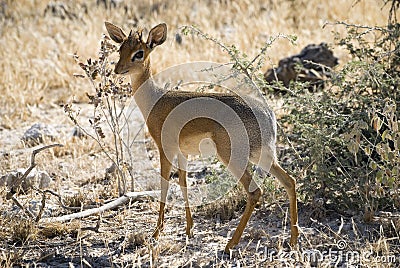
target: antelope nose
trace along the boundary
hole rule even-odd
[[[117,64],[114,69],[115,74],[120,74],[121,72],[119,65]]]
[[[129,71],[130,70],[125,68],[124,70],[123,66],[121,66],[118,62],[117,65],[115,67],[114,72],[117,74],[121,74],[121,75],[125,74],[129,72]]]

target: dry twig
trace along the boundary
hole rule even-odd
[[[55,147],[63,147],[63,145],[61,144],[52,144],[50,145],[44,146],[40,148],[33,150],[31,157],[31,161],[29,167],[21,177],[16,180],[8,193],[7,192],[6,198],[7,200],[12,199],[13,202],[19,207],[27,213],[32,219],[36,219],[36,222],[40,217],[42,211],[40,211],[38,216],[35,217],[33,213],[28,209],[23,207],[22,205],[14,195],[17,191],[17,190],[21,185],[36,165],[35,159],[37,154],[42,151],[46,149],[49,149]],[[42,201],[42,205],[44,203],[43,199]]]
[[[39,223],[59,222],[63,222],[75,219],[82,218],[92,215],[102,213],[108,210],[114,209],[132,200],[137,200],[144,197],[150,197],[155,198],[160,195],[160,191],[144,191],[142,192],[129,192],[113,201],[106,204],[100,207],[86,210],[79,212],[61,216],[59,217],[45,218],[40,220]]]

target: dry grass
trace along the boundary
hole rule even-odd
[[[38,233],[43,237],[48,238],[54,238],[52,237],[71,235],[76,238],[78,232],[80,228],[80,226],[79,222],[75,221],[68,224],[60,223],[50,223],[44,226],[40,229]]]
[[[20,220],[13,220],[10,225],[10,226],[12,230],[12,241],[19,243],[19,244],[23,244],[29,240],[34,240],[36,236],[37,232],[37,228],[32,220],[22,219]]]
[[[0,174],[22,167],[27,167],[30,153],[19,140],[24,131],[36,121],[58,126],[61,133],[56,141],[67,145],[42,154],[37,158],[38,168],[45,170],[55,179],[51,188],[65,196],[71,196],[68,205],[79,206],[85,201],[113,197],[116,192],[115,182],[103,183],[105,168],[110,165],[94,142],[89,139],[70,138],[71,124],[59,105],[73,100],[81,109],[82,116],[88,116],[87,99],[85,93],[94,91],[87,81],[75,78],[72,74],[82,72],[71,56],[75,53],[84,59],[97,56],[100,37],[105,33],[104,20],[123,26],[125,30],[138,25],[148,28],[162,21],[169,25],[168,41],[152,54],[154,73],[177,64],[199,60],[225,62],[230,59],[216,45],[193,36],[180,36],[180,26],[194,24],[207,33],[234,45],[251,56],[256,55],[268,37],[280,33],[298,36],[297,47],[284,40],[278,40],[269,50],[265,70],[276,64],[280,58],[297,53],[308,43],[334,42],[332,31],[344,31],[342,27],[329,25],[322,27],[326,22],[344,21],[355,24],[384,25],[387,11],[379,0],[351,1],[346,0],[330,1],[277,1],[212,1],[121,1],[116,8],[107,9],[93,1],[64,1],[64,6],[71,18],[62,18],[57,14],[45,10],[49,3],[63,3],[43,0],[0,0]],[[38,232],[38,224],[25,219],[13,224],[5,224],[8,215],[21,215],[2,190],[0,198],[0,266],[9,267],[14,265],[36,264],[40,267],[74,264],[84,266],[85,261],[95,266],[128,266],[191,267],[210,266],[217,267],[309,266],[329,267],[328,260],[315,262],[290,258],[275,253],[288,252],[287,207],[284,195],[274,193],[270,195],[279,200],[272,205],[262,204],[254,214],[239,246],[232,256],[223,255],[222,250],[239,218],[242,196],[233,196],[195,215],[195,237],[188,240],[184,237],[185,219],[183,209],[169,208],[165,232],[158,243],[149,238],[156,223],[158,205],[153,202],[137,202],[116,211],[110,211],[101,215],[100,233],[88,231],[77,238],[77,231],[80,227],[64,225],[48,226]],[[335,249],[337,241],[344,240],[348,245],[347,249],[362,253],[369,252],[377,256],[399,254],[399,243],[394,242],[399,233],[399,220],[383,217],[382,222],[365,225],[360,217],[344,218],[333,214],[322,223],[300,218],[300,223],[310,223],[302,228],[302,241],[296,252],[301,253],[311,249],[327,250]],[[20,197],[24,205],[31,206],[42,197],[33,194]],[[49,197],[48,203],[55,214],[69,212],[60,210],[55,197]],[[376,258],[369,258],[358,263],[367,266],[387,265]],[[339,48],[335,48],[335,53],[343,63],[349,57]],[[88,226],[95,226],[94,217],[82,220]],[[222,210],[223,220],[217,220],[215,210]],[[304,208],[300,205],[300,215],[305,214]]]
[[[298,46],[294,47],[288,41],[282,40],[276,43],[268,54],[272,63],[277,63],[278,59],[296,53],[305,45],[310,43],[333,42],[332,30],[341,31],[340,27],[322,27],[326,22],[345,21],[357,24],[382,25],[386,20],[386,9],[381,10],[381,3],[376,1],[361,1],[356,4],[352,1],[341,0],[336,2],[306,1],[240,1],[236,2],[214,1],[177,3],[173,1],[134,3],[127,1],[118,9],[106,10],[101,6],[97,6],[94,1],[79,1],[65,2],[65,7],[79,18],[75,19],[62,19],[49,12],[44,15],[46,7],[50,1],[34,1],[22,0],[17,2],[2,0],[1,28],[0,55],[2,62],[0,69],[1,93],[1,121],[4,126],[13,127],[29,120],[47,121],[35,113],[29,107],[51,108],[55,105],[71,99],[85,101],[84,93],[89,90],[89,85],[73,77],[72,73],[80,72],[71,55],[75,52],[85,58],[94,57],[99,45],[99,39],[105,31],[103,21],[108,20],[123,26],[127,30],[134,25],[140,25],[148,28],[164,20],[169,26],[169,35],[167,43],[153,54],[153,58],[157,59],[157,64],[153,64],[154,71],[159,71],[167,67],[186,62],[199,60],[228,61],[227,56],[209,42],[193,38],[183,37],[182,45],[175,42],[175,34],[179,33],[179,27],[193,24],[228,43],[236,44],[240,50],[254,56],[268,37],[280,33],[298,35]],[[338,50],[339,57],[345,60],[346,56]]]

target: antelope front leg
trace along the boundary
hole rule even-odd
[[[182,155],[178,155],[178,161],[179,169],[178,168],[179,175],[179,184],[185,201],[186,221],[186,235],[190,237],[194,236],[193,235],[193,221],[191,213],[190,208],[188,197],[187,184],[186,172],[187,162],[187,156]]]
[[[164,218],[165,208],[166,198],[169,187],[170,173],[172,165],[168,160],[164,153],[160,152],[161,175],[161,194],[160,205],[158,221],[155,231],[154,231],[152,236],[156,239],[158,238],[160,232],[163,230],[164,226]]]

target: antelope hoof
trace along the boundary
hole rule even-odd
[[[236,244],[231,241],[229,241],[225,248],[224,252],[227,254],[230,254],[230,251],[238,244]]]
[[[193,230],[194,229],[192,225],[190,228],[186,228],[186,235],[190,238],[192,238],[194,236],[193,231]]]
[[[290,244],[288,244],[292,247],[296,245],[298,241],[298,237],[299,235],[297,230],[294,232],[292,232],[290,240]]]
[[[163,226],[159,225],[160,226],[157,226],[152,235],[152,236],[154,239],[158,239],[160,233],[163,229]]]
[[[190,238],[191,238],[195,235],[193,233],[194,227],[194,225],[193,220],[189,220],[187,223],[186,228],[186,235]]]

